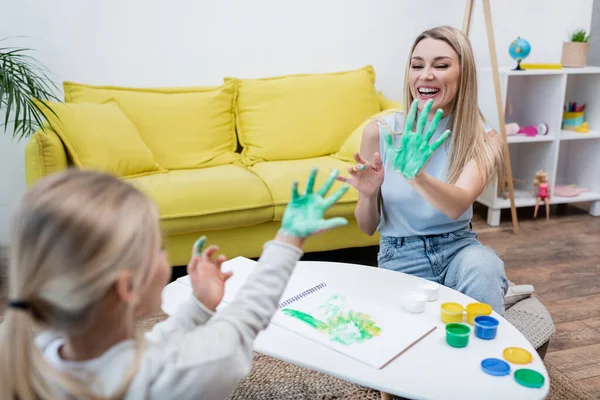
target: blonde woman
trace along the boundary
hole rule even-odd
[[[336,170],[318,192],[313,192],[316,169],[311,172],[305,194],[300,195],[294,182],[291,201],[285,211],[281,228],[274,240],[267,242],[255,271],[228,306],[220,312],[214,312],[224,293],[224,284],[230,275],[220,271],[225,256],[213,257],[218,248],[212,245],[202,253],[197,246],[188,267],[194,292],[172,317],[158,324],[141,340],[134,337],[135,318],[160,311],[162,289],[169,279],[171,270],[162,247],[158,213],[154,203],[129,184],[105,174],[72,170],[44,178],[27,193],[14,219],[9,276],[9,302],[4,321],[0,325],[0,400],[117,398],[134,399],[225,399],[251,368],[253,342],[258,333],[268,325],[295,265],[302,255],[302,247],[306,237],[346,223],[344,218],[322,219],[324,212],[342,196],[347,187],[323,198],[335,180]]]
[[[339,177],[338,180],[349,183],[359,191],[359,199],[355,212],[360,230],[371,236],[377,229],[381,235],[378,267],[404,272],[446,285],[492,306],[495,311],[504,316],[504,296],[508,287],[503,262],[492,249],[478,242],[476,233],[471,230],[472,205],[502,164],[501,137],[486,125],[479,110],[475,61],[469,39],[460,31],[446,25],[425,31],[417,37],[412,46],[405,75],[405,111],[371,122],[363,132],[360,153],[354,154],[358,165],[349,169],[350,177]],[[420,119],[413,125],[417,112]]]

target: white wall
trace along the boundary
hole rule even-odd
[[[23,0],[3,3],[0,37],[27,36],[2,43],[37,48],[35,55],[55,74],[56,83],[68,80],[94,84],[109,84],[134,86],[199,85],[219,84],[224,76],[257,77],[300,72],[323,72],[356,68],[369,64],[374,65],[377,75],[377,87],[393,98],[401,99],[403,71],[411,42],[418,33],[432,26],[446,24],[461,28],[465,4],[465,0],[328,0],[281,1],[271,0],[171,0],[104,0],[95,2],[76,0]],[[593,0],[491,0],[498,63],[513,65],[507,50],[511,41],[520,34],[531,42],[532,52],[527,62],[559,62],[562,43],[574,28],[590,28]],[[14,142],[9,135],[0,135],[0,243],[8,240],[7,228],[8,216],[25,189],[23,151],[25,142]],[[480,67],[490,65],[481,1],[475,0],[471,37]]]

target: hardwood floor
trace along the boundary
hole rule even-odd
[[[520,231],[518,235],[513,234],[509,211],[503,212],[500,227],[489,227],[485,222],[486,208],[476,204],[473,224],[481,242],[494,248],[505,262],[508,278],[518,284],[532,284],[538,297],[545,304],[553,318],[557,329],[545,358],[567,376],[577,381],[600,400],[600,218],[591,218],[586,210],[575,207],[553,207],[549,222],[538,215],[537,219],[532,219],[533,209],[519,209]],[[303,259],[322,259],[357,262],[375,266],[377,247],[362,249],[353,249],[331,252],[306,254]],[[0,263],[0,290],[6,277]],[[0,291],[0,316],[6,299]],[[182,268],[176,266],[173,279],[182,273]]]
[[[548,309],[556,326],[556,332],[550,343],[546,359],[566,375],[575,380],[600,399],[600,218],[591,218],[585,209],[570,207],[554,207],[549,222],[541,218],[532,219],[532,209],[519,210],[520,232],[518,236],[512,233],[510,213],[503,214],[501,227],[491,228],[485,222],[485,207],[476,209],[474,228],[479,234],[480,240],[496,250],[505,263],[508,278],[518,284],[532,284],[538,297]]]

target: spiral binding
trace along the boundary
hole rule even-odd
[[[287,299],[279,304],[277,308],[279,310],[305,297],[313,293],[326,287],[327,286],[325,282],[321,283],[303,292],[288,299]]]

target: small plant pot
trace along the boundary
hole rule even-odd
[[[586,66],[587,61],[587,57],[589,49],[589,43],[585,42],[564,42],[563,45],[561,60],[562,67],[582,67]]]

